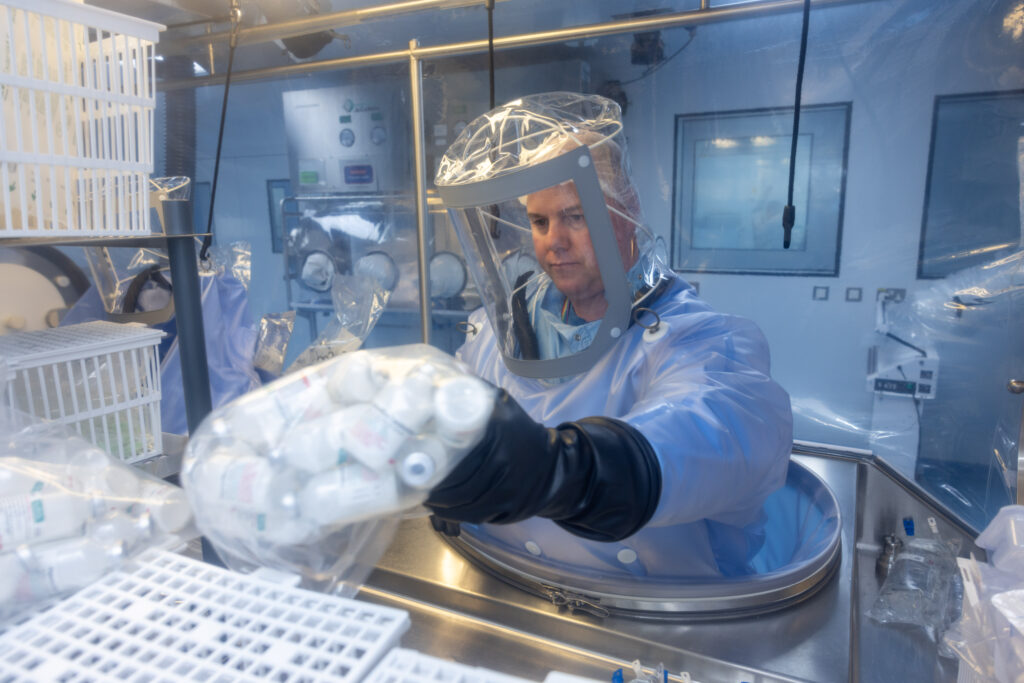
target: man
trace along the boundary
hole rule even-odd
[[[479,376],[501,388],[485,438],[430,495],[427,501],[442,528],[453,529],[443,521],[469,523],[462,530],[503,554],[564,572],[676,578],[749,575],[764,538],[763,500],[784,482],[792,427],[788,395],[770,378],[767,343],[753,322],[715,312],[663,264],[659,242],[644,225],[636,191],[630,180],[618,105],[602,97],[549,92],[517,100],[481,116],[465,129],[442,160],[436,183],[451,216],[484,305],[469,320],[476,331],[457,353]]]

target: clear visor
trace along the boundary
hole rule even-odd
[[[626,330],[633,296],[645,287],[650,276],[643,255],[650,238],[648,232],[602,193],[595,176],[586,174],[505,200],[479,206],[448,209],[454,224],[505,361],[516,374],[534,377],[560,377],[582,372]]]

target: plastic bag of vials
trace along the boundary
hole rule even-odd
[[[419,344],[349,353],[286,376],[213,411],[192,434],[183,461],[182,482],[196,516],[197,524],[229,567],[246,572],[263,566],[301,576],[306,587],[343,593],[356,591],[387,545],[402,514],[420,506],[428,494],[483,437],[494,405],[495,388],[476,377],[458,360],[430,346]]]
[[[182,489],[119,461],[59,423],[41,422],[29,415],[7,409],[0,411],[0,625],[38,606],[87,586],[149,547],[168,548],[178,547],[197,534],[188,502]]]

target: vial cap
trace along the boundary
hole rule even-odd
[[[437,468],[433,458],[425,452],[417,451],[408,454],[402,461],[399,468],[399,478],[407,485],[414,488],[419,488],[427,486],[433,478]]]

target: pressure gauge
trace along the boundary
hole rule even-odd
[[[386,129],[382,126],[375,126],[371,131],[370,136],[371,142],[376,145],[380,145],[387,141],[387,134]]]
[[[354,144],[355,140],[355,135],[353,131],[348,128],[343,128],[339,135],[339,140],[342,145],[346,147],[350,147]]]

